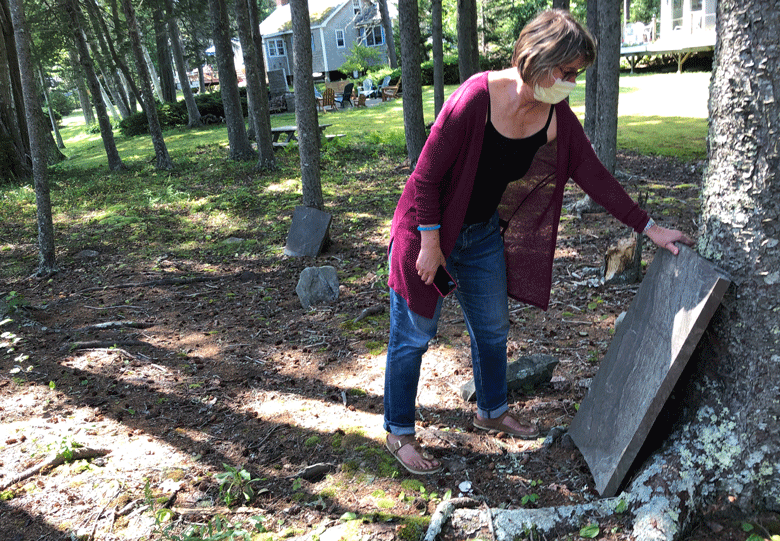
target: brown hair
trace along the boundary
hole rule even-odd
[[[586,67],[592,65],[596,57],[596,44],[590,33],[566,10],[554,9],[542,12],[526,25],[517,39],[512,60],[512,66],[517,68],[523,81],[533,85],[546,75],[553,69],[581,59]]]

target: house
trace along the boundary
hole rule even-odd
[[[386,37],[381,21],[377,4],[369,0],[309,0],[310,23],[312,36],[312,71],[325,74],[326,80],[341,78],[339,69],[345,62],[353,43],[357,42],[380,50],[380,62],[387,63]],[[264,57],[267,71],[281,70],[290,82],[294,69],[294,62],[292,44],[293,40],[290,7],[285,0],[277,0],[277,8],[260,25],[260,31],[263,38]],[[392,2],[388,1],[388,7],[392,18],[395,6]]]
[[[679,72],[681,71],[683,63],[694,52],[714,50],[716,35],[715,23],[717,4],[717,0],[660,0],[660,31],[656,32],[658,24],[654,19],[650,24],[634,23],[625,27],[621,55],[628,58],[633,68],[640,57],[647,55],[674,55],[677,59]]]

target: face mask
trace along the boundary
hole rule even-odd
[[[564,81],[560,79],[556,79],[554,83],[551,87],[547,88],[542,87],[537,83],[534,88],[534,98],[539,101],[551,104],[555,104],[562,101],[568,97],[575,87],[576,83]]]

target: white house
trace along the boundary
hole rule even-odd
[[[309,0],[310,23],[312,35],[312,71],[325,74],[326,79],[330,80],[346,60],[353,43],[358,42],[368,46],[377,48],[382,62],[387,62],[386,38],[376,3],[369,0]],[[266,70],[281,70],[289,80],[293,73],[294,61],[292,49],[292,28],[289,4],[281,4],[286,0],[277,0],[277,9],[259,25],[263,41]],[[397,12],[394,3],[387,1],[392,20]]]
[[[709,51],[714,49],[716,34],[715,24],[717,4],[717,0],[660,0],[660,29],[657,33],[656,20],[643,28],[636,28],[643,25],[636,23],[624,29],[624,42],[620,53],[631,61],[632,68],[638,59],[646,55],[674,55],[678,62],[678,71],[682,69],[682,65],[691,53],[702,51]]]

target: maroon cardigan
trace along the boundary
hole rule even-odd
[[[554,255],[565,184],[570,177],[597,203],[601,205],[617,219],[640,233],[650,218],[630,197],[598,159],[578,119],[564,101],[555,105],[557,120],[557,139],[543,146],[537,153],[529,171],[522,179],[509,183],[498,208],[500,218],[508,223],[504,235],[509,297],[547,310],[549,303]],[[461,229],[474,185],[481,151],[489,103],[488,72],[475,75],[458,88],[446,102],[433,127],[414,170],[406,184],[394,214],[391,229],[391,254],[389,285],[407,301],[412,311],[425,317],[433,318],[438,296],[434,287],[425,285],[418,275],[415,267],[421,244],[420,234],[416,229],[419,224],[441,224],[440,245],[445,258],[451,253]]]

